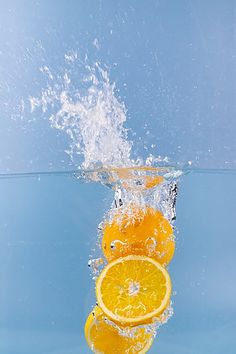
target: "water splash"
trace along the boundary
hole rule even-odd
[[[78,58],[78,54],[74,52],[66,54],[65,59],[65,65],[69,63],[71,69],[65,69],[63,74],[59,75],[54,75],[46,65],[39,70],[48,78],[47,87],[43,89],[39,97],[29,97],[32,113],[36,109],[41,108],[44,114],[50,114],[50,122],[52,127],[63,131],[70,137],[70,146],[66,151],[70,156],[71,160],[79,167],[86,169],[92,169],[100,167],[113,167],[130,166],[134,163],[130,157],[132,142],[127,139],[128,132],[124,125],[126,121],[126,110],[125,106],[116,96],[116,90],[115,83],[110,82],[108,73],[98,62],[91,66],[85,63],[81,64]],[[78,68],[75,70],[77,66],[81,69],[82,74],[78,74],[77,81],[75,78]],[[80,158],[78,163],[78,155]]]
[[[59,68],[54,67],[52,70],[47,64],[38,69],[44,77],[46,83],[40,94],[36,96],[29,96],[31,114],[40,109],[42,111],[44,119],[49,119],[51,126],[56,129],[65,132],[69,140],[68,146],[65,151],[69,155],[72,162],[76,168],[85,169],[92,169],[118,167],[143,166],[169,166],[171,163],[168,157],[154,156],[150,154],[145,158],[139,156],[134,158],[134,154],[132,151],[133,142],[129,139],[129,131],[125,126],[127,118],[127,111],[125,105],[119,97],[115,83],[110,81],[108,68],[98,62],[91,64],[86,56],[82,58],[77,51],[70,51],[64,55],[64,64]]]

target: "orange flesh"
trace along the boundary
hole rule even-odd
[[[175,248],[175,242],[171,225],[161,212],[149,207],[144,210],[136,208],[136,209],[127,211],[123,214],[117,214],[111,223],[105,223],[103,230],[102,248],[105,256],[108,261],[131,254],[136,255],[144,255],[155,259],[163,265],[167,265],[171,260],[174,254]]]
[[[128,336],[128,329],[127,332],[127,336],[123,335],[119,332],[119,328],[114,326],[105,320],[105,317],[102,311],[96,306],[94,310],[89,316],[86,322],[85,329],[85,335],[88,343],[91,348],[95,353],[112,354],[119,354],[123,353],[130,354],[141,353],[146,353],[150,347],[153,341],[151,333],[147,333],[144,328],[138,328],[134,329],[130,332],[130,336]]]
[[[130,255],[113,261],[106,266],[98,278],[96,286],[96,292],[98,304],[104,313],[115,322],[124,325],[131,325],[149,323],[163,312],[169,305],[171,290],[171,281],[168,273],[165,268],[161,266],[158,262],[151,258],[143,256]]]

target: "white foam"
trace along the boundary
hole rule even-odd
[[[50,120],[52,127],[62,130],[70,137],[70,146],[66,151],[70,156],[72,161],[75,162],[78,155],[82,156],[82,164],[77,166],[86,169],[90,169],[98,167],[130,166],[132,164],[130,156],[132,143],[127,138],[127,131],[124,126],[126,119],[126,109],[124,104],[116,96],[116,91],[115,84],[110,82],[108,72],[101,67],[97,62],[92,66],[84,65],[83,69],[85,73],[77,84],[72,83],[71,74],[73,77],[73,71],[65,69],[64,74],[54,80],[50,70],[47,66],[40,69],[42,73],[46,74],[49,79],[47,87],[42,90],[41,97],[29,97],[32,113],[36,108],[40,107],[45,114],[50,112]],[[76,66],[79,63],[74,63],[79,56],[74,52],[69,54],[65,55],[65,66],[68,61]]]

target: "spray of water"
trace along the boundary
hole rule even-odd
[[[130,166],[134,164],[130,156],[132,144],[127,137],[127,130],[124,126],[126,119],[126,110],[124,105],[116,96],[116,89],[115,84],[110,82],[108,72],[97,63],[90,65],[84,63],[78,62],[78,55],[75,53],[65,55],[65,65],[70,63],[70,70],[65,70],[63,75],[58,76],[54,76],[51,72],[49,68],[45,66],[39,70],[48,77],[48,84],[46,88],[42,90],[40,97],[29,97],[32,113],[36,108],[41,108],[44,114],[49,114],[52,127],[64,131],[70,137],[70,146],[66,151],[70,156],[72,161],[76,164],[80,155],[81,158],[76,166],[85,169],[92,169],[100,167],[119,167]],[[71,68],[71,65],[81,67],[81,71],[76,81],[75,74]]]

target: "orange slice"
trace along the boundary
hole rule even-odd
[[[119,257],[132,254],[137,255],[145,255],[155,259],[161,264],[166,265],[170,262],[174,254],[175,248],[175,241],[172,227],[168,221],[161,212],[149,207],[145,209],[132,207],[124,210],[122,208],[118,211],[111,223],[107,222],[104,224],[103,231],[102,248],[104,254],[108,261],[110,261]]]
[[[168,306],[170,302],[171,288],[171,282],[169,274],[164,267],[154,259],[144,256],[129,255],[125,257],[119,258],[108,264],[103,270],[97,280],[96,289],[96,293],[98,304],[107,317],[115,322],[125,326],[142,324],[146,323],[150,323],[156,319]]]
[[[128,180],[130,179],[124,180],[125,181],[120,184],[126,189],[129,190],[145,190],[150,189],[160,184],[164,181],[164,177],[160,176],[150,176],[146,175],[148,176],[142,176],[135,179],[135,178]]]
[[[119,181],[124,188],[128,190],[138,190],[140,191],[149,189],[154,187],[160,184],[165,181],[164,177],[157,173],[162,173],[169,169],[163,168],[157,168],[149,166],[135,166],[137,167],[114,168],[109,169],[110,174],[109,178],[110,182],[115,184]]]
[[[145,331],[145,328],[128,328],[123,330],[116,325],[109,322],[106,318],[104,314],[98,306],[95,307],[88,317],[85,326],[85,336],[88,344],[92,351],[97,354],[142,354],[146,353],[152,344],[153,338],[152,334]]]
[[[158,185],[164,181],[164,177],[160,176],[146,176],[144,180],[144,188],[146,189],[150,189]]]

